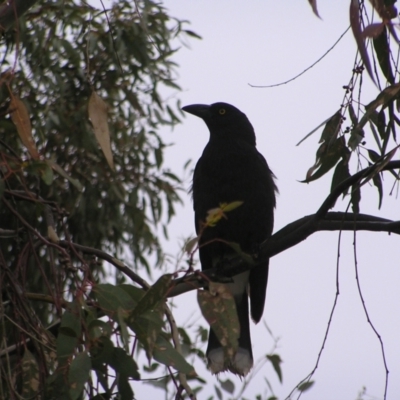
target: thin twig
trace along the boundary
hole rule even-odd
[[[373,324],[368,312],[363,294],[362,293],[358,269],[358,264],[356,246],[356,232],[354,232],[354,245],[353,243],[355,273],[356,275],[357,288],[364,312],[367,318],[368,323],[375,334],[380,344],[382,357],[385,371],[385,383],[383,400],[386,400],[388,387],[389,371],[388,367],[385,353],[384,344],[381,336]]]
[[[275,84],[268,85],[264,86],[260,85],[255,85],[249,84],[250,87],[257,88],[270,88],[284,85],[289,83],[295,80],[304,74],[311,69],[316,65],[324,58],[326,57],[329,52],[333,50],[336,46],[349,30],[350,26],[341,34],[341,35],[335,43],[317,60],[303,71],[288,80]]]

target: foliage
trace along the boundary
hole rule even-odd
[[[159,224],[165,231],[179,199],[180,179],[163,166],[163,154],[166,144],[158,132],[161,126],[172,126],[179,122],[179,104],[171,105],[160,97],[160,88],[169,87],[176,91],[173,40],[186,34],[197,36],[184,28],[184,22],[169,16],[161,5],[147,0],[139,2],[119,1],[107,11],[82,1],[53,1],[39,3],[18,19],[13,28],[4,32],[0,44],[2,53],[0,86],[1,226],[0,256],[2,297],[1,348],[8,361],[2,364],[2,398],[14,398],[14,390],[27,398],[39,394],[45,398],[81,398],[83,389],[95,397],[90,371],[94,371],[106,399],[117,390],[123,398],[131,398],[132,392],[127,379],[139,379],[138,367],[131,357],[129,343],[128,328],[133,330],[149,357],[187,373],[193,370],[171,346],[165,348],[166,341],[161,298],[159,286],[155,285],[156,296],[151,303],[143,301],[152,293],[130,287],[93,285],[105,271],[98,257],[104,249],[115,256],[133,254],[132,267],[137,269],[162,264],[163,254],[156,233]],[[122,283],[130,269],[124,265],[126,273],[120,274],[116,267],[110,276]],[[123,348],[110,339],[120,328]],[[113,384],[109,374],[109,368],[115,372]],[[52,321],[54,326],[48,330],[44,328]],[[108,316],[107,323],[99,318]]]
[[[357,157],[357,170],[364,168],[366,164],[374,167],[362,182],[357,183],[351,190],[351,201],[354,212],[360,212],[361,195],[360,188],[371,180],[378,191],[380,208],[383,196],[382,181],[382,169],[395,155],[397,150],[396,137],[396,125],[400,125],[400,121],[396,114],[399,110],[400,84],[395,82],[393,70],[398,71],[398,59],[391,47],[391,41],[399,43],[392,21],[398,14],[393,1],[376,0],[371,2],[375,12],[369,12],[364,2],[351,1],[349,18],[359,53],[354,65],[349,83],[343,87],[345,94],[341,107],[325,122],[319,143],[321,143],[317,151],[315,164],[307,171],[305,182],[309,182],[318,179],[335,167],[331,187],[332,192],[338,184],[351,176],[349,164],[354,153]],[[378,86],[381,92],[376,99],[363,106],[361,100],[363,82],[362,75],[365,67],[370,77]],[[374,65],[380,67],[382,75],[378,73],[377,69],[372,70],[370,57],[374,57]],[[309,1],[314,11],[318,17],[316,1]],[[367,149],[366,144],[371,141],[376,142]],[[367,128],[369,128],[372,141],[367,137]],[[373,41],[373,47],[367,45],[368,40]],[[399,180],[399,175],[392,173],[396,180]],[[320,126],[308,134],[306,138],[317,130]],[[367,48],[374,48],[369,55]],[[373,20],[374,17],[380,19],[378,23]],[[350,123],[345,123],[347,114]]]

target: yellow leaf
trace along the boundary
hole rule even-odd
[[[32,135],[32,129],[30,120],[28,112],[24,104],[18,96],[14,96],[11,92],[11,100],[9,110],[11,113],[11,118],[17,129],[17,131],[22,142],[27,149],[33,159],[39,159],[40,157],[34,141]]]
[[[226,218],[226,217],[222,208],[218,207],[207,211],[206,224],[208,226],[212,227],[216,225],[221,218]]]
[[[104,154],[108,164],[113,171],[114,169],[113,156],[111,151],[110,136],[108,124],[108,120],[107,113],[108,108],[107,105],[96,92],[93,91],[88,104],[88,114],[93,126],[95,136]]]

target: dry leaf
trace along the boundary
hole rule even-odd
[[[16,127],[21,140],[33,159],[39,159],[40,157],[34,141],[32,135],[32,129],[30,120],[28,112],[24,104],[18,96],[14,96],[11,92],[11,100],[9,110],[11,113],[11,118]]]
[[[108,106],[94,90],[89,100],[88,109],[88,113],[94,129],[95,136],[100,146],[111,169],[114,170],[113,156],[111,151],[110,136],[108,124],[107,112]]]

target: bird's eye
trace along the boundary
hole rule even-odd
[[[226,110],[224,108],[220,108],[222,109],[219,109],[219,113],[220,115],[224,115],[226,112]]]

